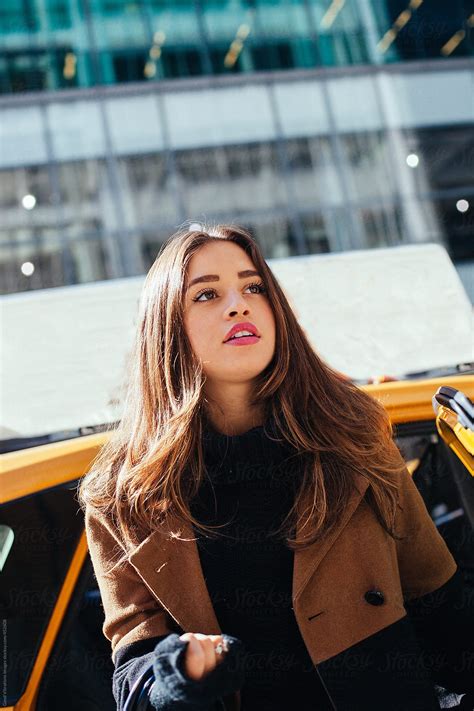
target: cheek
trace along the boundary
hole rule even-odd
[[[200,319],[199,322],[190,319],[185,323],[186,327],[186,331],[193,350],[196,355],[201,355],[209,351],[211,347],[211,341],[209,337],[209,329],[204,319]]]
[[[268,330],[271,335],[273,341],[275,340],[276,330],[276,326],[274,317],[273,312],[270,307],[269,305],[266,314],[266,321]]]

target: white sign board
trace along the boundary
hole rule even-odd
[[[440,245],[429,244],[268,260],[315,350],[333,367],[355,379],[363,379],[382,374],[401,376],[408,373],[474,361],[472,307],[447,252]],[[144,276],[1,296],[1,397],[0,438],[35,436],[114,421],[120,418],[125,363],[132,343],[139,296],[144,280]]]

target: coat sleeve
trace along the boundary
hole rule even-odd
[[[161,639],[166,639],[166,635],[161,637],[148,638],[144,640],[125,645],[121,645],[115,656],[115,667],[112,680],[112,690],[117,706],[117,711],[123,711],[127,699],[132,689],[143,675],[150,667],[153,663],[154,659],[154,650],[156,646]]]
[[[455,574],[443,585],[433,592],[405,603],[408,615],[413,625],[417,636],[423,645],[424,663],[429,666],[436,684],[452,693],[467,694],[474,705],[474,601],[471,590],[466,584],[462,571],[458,568]]]
[[[403,536],[403,540],[396,542],[399,572],[404,600],[418,598],[439,588],[453,576],[457,568],[457,563],[430,516],[423,499],[414,482],[395,443],[393,443],[394,455],[404,467],[398,482],[398,499],[395,530],[398,536]]]
[[[147,638],[166,635],[176,630],[168,613],[151,594],[132,566],[127,560],[121,562],[120,558],[125,555],[125,551],[113,528],[105,517],[87,506],[85,514],[85,528],[90,556],[101,597],[105,617],[102,629],[105,636],[111,643],[112,651],[112,660],[115,664],[116,651],[123,645]]]

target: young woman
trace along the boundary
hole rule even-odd
[[[147,275],[142,292],[123,418],[80,485],[79,498],[85,512],[89,548],[105,611],[104,634],[110,640],[115,667],[113,689],[118,709],[123,709],[131,688],[153,670],[149,708],[247,711],[272,709],[360,711],[424,711],[439,709],[441,697],[453,705],[473,698],[472,609],[465,603],[460,570],[433,523],[397,449],[387,414],[381,405],[326,364],[313,349],[250,232],[236,225],[218,225],[201,232],[180,230],[167,241]]]

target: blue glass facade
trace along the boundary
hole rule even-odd
[[[446,6],[445,0],[387,0],[223,0],[8,0],[0,4],[0,36],[4,45],[0,60],[0,92],[6,93],[118,84],[126,82],[153,82],[171,78],[307,68],[387,63],[434,58],[467,57],[474,55],[473,18],[469,3],[458,0]]]
[[[252,229],[268,257],[375,247],[417,242],[438,242],[445,245],[468,281],[472,260],[474,184],[472,174],[474,139],[472,94],[474,17],[464,2],[442,3],[438,0],[320,0],[212,1],[194,0],[11,0],[0,5],[0,88],[0,282],[4,293],[142,274],[150,266],[163,240],[183,222],[205,220],[238,221]]]

